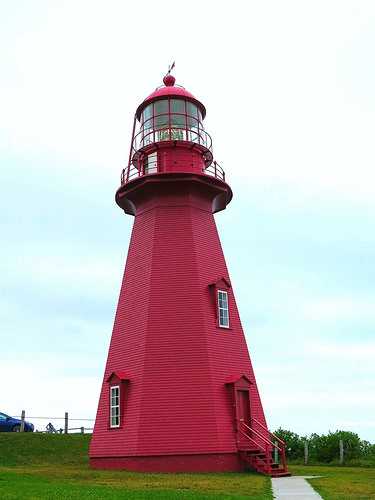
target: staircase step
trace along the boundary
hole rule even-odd
[[[274,463],[276,462],[267,463],[267,457],[264,451],[258,449],[246,450],[240,450],[240,455],[243,460],[247,463],[249,467],[262,474],[273,477],[287,477],[292,475],[280,464]]]

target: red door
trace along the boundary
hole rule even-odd
[[[251,432],[248,427],[250,427],[250,413],[249,390],[237,390],[237,407],[238,429],[238,444],[241,449],[247,449],[252,447],[252,441],[248,438],[251,436]]]
[[[243,422],[247,425],[250,426],[250,410],[249,395],[249,391],[245,390],[238,390],[237,393],[238,415],[239,420]]]

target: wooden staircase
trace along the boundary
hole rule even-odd
[[[246,424],[243,420],[238,423],[238,431],[239,437],[238,444],[239,454],[242,460],[252,469],[260,473],[274,477],[285,477],[291,475],[287,467],[285,449],[285,443],[261,424],[261,423],[254,418],[251,418],[251,426]]]

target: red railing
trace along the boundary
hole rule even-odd
[[[214,161],[204,169],[203,173],[225,181],[225,173],[221,166],[215,161]]]
[[[129,182],[137,178],[150,175],[161,174],[171,172],[164,172],[158,167],[157,160],[148,163],[146,168],[142,162],[136,162],[140,164],[137,166],[132,163],[126,168],[122,170],[121,177],[121,185],[127,184]],[[200,172],[195,171],[197,170],[191,170],[191,166],[187,164],[186,172],[199,173],[219,179],[225,182],[225,173],[222,167],[215,161],[214,161]]]
[[[239,424],[239,432],[245,437],[252,442],[255,446],[263,451],[265,455],[265,465],[267,470],[271,472],[272,466],[271,468],[272,454],[276,463],[278,462],[276,454],[280,456],[282,466],[285,471],[287,470],[285,447],[285,443],[257,420],[253,417],[252,422],[257,424],[261,429],[267,433],[267,438],[261,433],[254,429],[254,426],[251,427],[242,421]],[[274,440],[273,442],[270,436],[271,436]],[[260,444],[259,439],[262,443]]]
[[[239,426],[239,430],[241,434],[253,443],[257,449],[259,448],[264,454],[264,465],[266,473],[270,473],[272,469],[272,450],[273,446],[272,442],[265,438],[259,433],[245,423],[245,422],[241,421]],[[258,441],[252,437],[253,433],[258,439]],[[260,438],[263,442],[262,444],[258,443]]]
[[[285,452],[286,445],[284,441],[283,441],[273,433],[266,428],[263,424],[253,417],[251,420],[252,424],[251,428],[253,432],[257,432],[255,429],[256,426],[262,430],[266,437],[264,437],[272,447],[273,451],[274,451],[275,455],[279,454],[283,468],[286,470],[287,469],[286,456],[286,450]]]
[[[141,128],[134,136],[132,143],[132,152],[134,154],[141,149],[146,147],[151,144],[166,141],[174,141],[174,140],[191,142],[202,146],[211,152],[212,148],[212,141],[211,137],[203,128],[193,127],[182,127],[174,125],[157,128]]]

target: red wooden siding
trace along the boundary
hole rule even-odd
[[[230,453],[237,451],[235,417],[232,398],[225,381],[234,374],[245,374],[254,384],[250,389],[252,415],[265,424],[263,412],[232,289],[228,288],[229,298],[230,329],[218,328],[210,285],[220,277],[229,278],[211,208],[211,202],[201,190],[187,184],[182,187],[176,184],[171,195],[155,188],[155,195],[139,206],[135,220],[113,332],[90,452],[90,457],[118,457],[142,455]],[[108,429],[108,375],[117,370],[126,372],[129,378],[124,423],[120,429]]]

